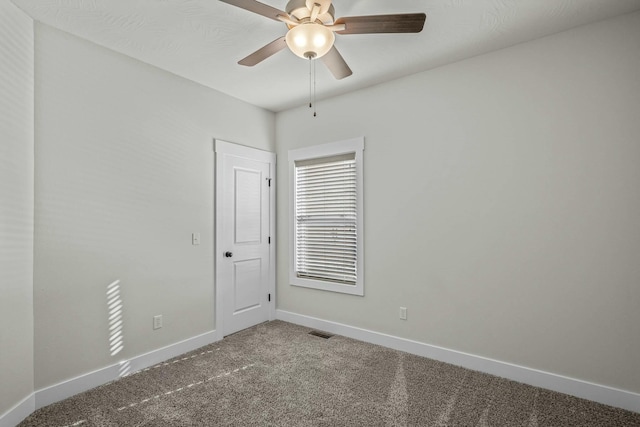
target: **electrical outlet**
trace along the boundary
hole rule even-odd
[[[405,307],[400,307],[400,311],[399,315],[400,319],[405,320],[407,320],[407,308]]]
[[[162,315],[157,315],[153,317],[153,328],[154,330],[162,328],[163,324],[163,319]]]

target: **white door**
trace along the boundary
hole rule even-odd
[[[217,328],[225,336],[273,318],[274,296],[273,288],[274,244],[271,234],[274,206],[272,173],[275,168],[275,154],[216,140],[216,243],[216,292]]]

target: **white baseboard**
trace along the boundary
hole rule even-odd
[[[35,410],[40,408],[117,379],[127,373],[132,373],[179,355],[212,343],[219,340],[217,330],[208,332],[123,361],[79,376],[39,390],[35,392]]]
[[[515,381],[567,394],[635,412],[640,412],[640,394],[580,380],[483,357],[393,336],[352,326],[281,310],[276,310],[277,319],[311,328],[325,331],[366,342],[379,345],[417,355],[509,379]]]
[[[28,416],[35,410],[35,395],[36,394],[32,393],[20,402],[6,412],[0,416],[0,427],[14,427],[22,421]]]

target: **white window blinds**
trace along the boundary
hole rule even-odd
[[[357,181],[355,153],[345,155],[295,162],[295,218],[296,222],[295,237],[295,269],[297,277],[335,282],[348,285],[355,285],[357,280]]]

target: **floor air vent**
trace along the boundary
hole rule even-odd
[[[324,339],[328,339],[335,335],[324,332],[314,330],[308,333],[311,335],[319,337]]]

